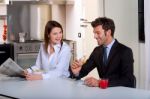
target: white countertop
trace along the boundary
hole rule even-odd
[[[1,94],[5,95],[22,99],[150,99],[150,91],[143,90],[130,88],[124,87],[112,87],[105,89],[101,89],[97,87],[88,87],[84,85],[83,85],[81,81],[75,81],[71,79],[67,79],[65,78],[63,79],[59,78],[57,79],[46,80],[32,81],[21,81],[17,80],[9,81],[0,81],[0,94]]]

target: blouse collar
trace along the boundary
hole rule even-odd
[[[55,52],[59,52],[60,48],[61,48],[61,44],[60,43],[58,44],[53,45],[54,51]],[[49,43],[48,47],[47,52],[48,50],[48,54],[50,54],[50,47],[51,47]]]

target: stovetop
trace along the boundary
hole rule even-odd
[[[31,43],[42,42],[41,40],[25,40],[25,42],[13,41],[16,43]]]
[[[14,52],[17,53],[34,53],[39,51],[41,43],[42,43],[42,41],[36,40],[27,40],[24,42],[14,42]]]

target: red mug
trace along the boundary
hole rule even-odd
[[[108,86],[108,79],[101,79],[99,83],[99,87],[103,89],[106,89]]]

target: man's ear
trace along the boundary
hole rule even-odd
[[[109,30],[111,29],[107,30],[107,35],[111,36],[111,30]]]

